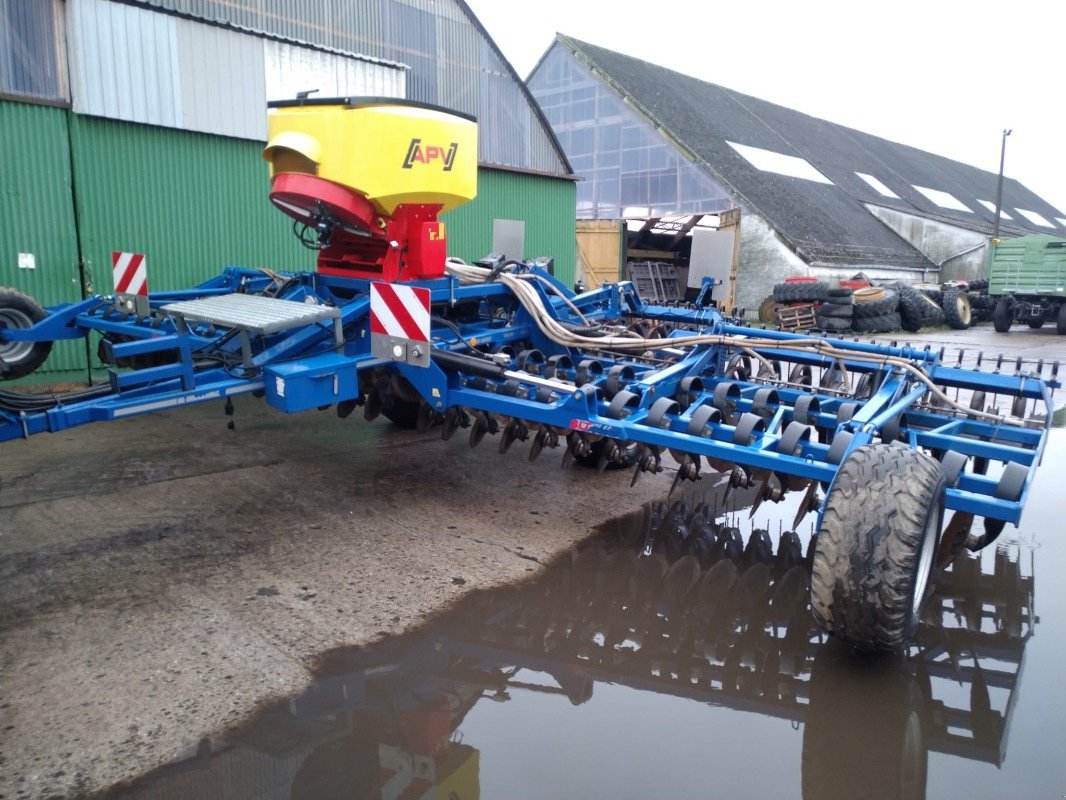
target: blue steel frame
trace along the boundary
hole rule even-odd
[[[534,266],[519,269],[540,276],[555,292],[534,281],[542,300],[560,322],[586,326],[562,299],[566,298],[591,322],[631,323],[635,320],[679,326],[670,336],[695,333],[732,338],[726,343],[665,348],[640,356],[576,350],[551,342],[503,283],[464,285],[450,277],[414,284],[429,288],[435,313],[467,308],[470,313],[450,325],[434,316],[432,335],[434,352],[496,351],[508,361],[487,376],[436,358],[425,368],[375,358],[370,353],[369,282],[307,273],[286,274],[278,296],[286,300],[323,302],[339,307],[346,341],[337,346],[331,321],[258,338],[250,369],[240,363],[240,337],[204,324],[181,330],[159,309],[171,302],[239,292],[264,293],[278,284],[261,271],[233,268],[189,291],[152,293],[151,315],[141,318],[116,310],[112,298],[100,296],[47,309],[48,316],[30,329],[0,329],[0,341],[42,341],[79,338],[93,331],[111,336],[104,345],[113,359],[168,354],[161,364],[140,369],[112,370],[110,393],[33,412],[0,411],[0,441],[244,394],[262,394],[268,403],[288,414],[364,398],[359,374],[379,368],[405,376],[436,414],[457,407],[591,440],[604,437],[711,460],[736,464],[761,475],[772,474],[831,484],[846,453],[880,438],[882,428],[891,423],[910,446],[961,454],[968,462],[1011,462],[1025,469],[1024,482],[1015,496],[1002,496],[998,479],[965,469],[946,493],[946,508],[1017,524],[1045,443],[1052,410],[1051,392],[1059,383],[1016,370],[983,372],[944,363],[941,353],[907,347],[820,337],[821,341],[848,352],[851,357],[833,358],[803,346],[811,337],[730,323],[712,308],[656,306],[644,303],[628,281],[576,295]],[[936,386],[1027,398],[1046,404],[1045,422],[1029,425],[1000,423],[948,411],[927,402],[927,387],[907,371],[862,359],[871,357],[903,359],[921,370]],[[731,358],[743,353],[738,336],[762,341],[751,350],[769,360],[824,370],[841,367],[854,376],[870,375],[875,391],[859,403],[841,393],[791,384],[780,375],[764,381],[730,371]],[[791,453],[779,450],[785,430],[794,421],[812,423],[824,438],[803,437]],[[795,403],[809,393],[818,397],[817,407],[805,421],[797,419]],[[544,358],[558,357],[551,377],[545,376]],[[620,391],[631,393],[613,404]]]

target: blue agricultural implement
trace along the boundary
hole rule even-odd
[[[550,258],[528,261],[491,257],[472,265],[448,258],[441,214],[476,195],[476,124],[459,115],[411,102],[349,99],[272,103],[265,156],[271,167],[273,204],[294,219],[294,232],[318,255],[315,271],[292,273],[232,268],[190,290],[143,293],[119,292],[45,309],[19,291],[0,289],[0,378],[19,378],[40,366],[54,341],[98,335],[100,357],[112,366],[109,383],[63,394],[0,391],[0,441],[203,402],[254,394],[287,414],[333,406],[342,418],[359,408],[367,420],[381,416],[424,432],[436,426],[446,440],[464,427],[472,447],[494,435],[500,454],[525,441],[532,461],[546,449],[560,448],[563,462],[630,468],[633,483],[644,473],[674,469],[674,483],[700,479],[705,468],[727,475],[730,488],[749,492],[754,506],[798,493],[798,517],[817,511],[817,533],[812,538],[811,608],[824,629],[863,649],[897,649],[915,632],[933,575],[965,549],[979,551],[1019,519],[1048,434],[1058,365],[961,354],[752,328],[722,315],[709,300],[710,286],[686,307],[649,304],[624,280],[575,294],[553,277]]]

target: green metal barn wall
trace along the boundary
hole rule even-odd
[[[111,293],[110,254],[114,249],[147,254],[151,290],[188,288],[216,274],[227,265],[289,270],[313,270],[316,254],[298,245],[290,221],[268,202],[268,170],[261,156],[262,143],[80,116],[66,110],[0,101],[0,249],[0,284],[17,287],[47,304],[81,299],[78,259],[79,240],[87,292]],[[572,181],[481,168],[478,198],[446,215],[450,254],[472,261],[491,251],[493,218],[525,220],[526,256],[551,255],[555,260],[557,277],[570,286],[575,274],[575,189]],[[60,344],[42,371],[64,371],[85,368],[85,345],[80,341]],[[33,271],[17,269],[17,252],[34,252],[38,267]]]
[[[268,202],[268,167],[261,157],[261,143],[79,116],[72,116],[71,135],[82,252],[96,292],[109,293],[113,290],[110,254],[114,250],[145,253],[150,291],[188,288],[212,276],[228,265],[278,270],[313,269],[315,254],[299,245],[291,231],[291,221]]]
[[[571,180],[482,168],[478,172],[478,195],[475,200],[444,215],[449,243],[449,253],[471,262],[491,252],[493,219],[525,220],[525,257],[552,256],[555,261],[555,274],[566,286],[572,286],[575,279],[576,257],[576,184]]]
[[[66,110],[0,100],[0,285],[13,287],[34,297],[44,305],[81,300],[71,184]],[[66,370],[84,367],[84,343],[80,342],[58,342],[43,369]],[[18,268],[18,253],[32,253],[36,266],[32,270]]]

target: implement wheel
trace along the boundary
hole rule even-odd
[[[939,461],[900,443],[867,445],[854,450],[841,465],[827,497],[813,560],[811,602],[815,617],[826,631],[861,650],[899,650],[916,630],[931,576],[944,514],[945,479]]]
[[[0,365],[0,380],[15,379],[30,374],[42,364],[51,352],[52,342],[0,341],[0,358],[5,363]],[[37,302],[27,295],[15,289],[0,287],[0,323],[10,329],[28,329],[46,316],[46,312]]]

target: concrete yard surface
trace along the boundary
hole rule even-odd
[[[527,442],[499,456],[495,437],[470,450],[465,431],[444,442],[435,428],[424,435],[354,416],[342,421],[331,411],[286,416],[249,397],[237,401],[232,431],[220,402],[0,444],[0,798],[76,796],[136,777],[194,746],[203,735],[245,720],[265,700],[300,691],[310,681],[316,658],[334,647],[363,644],[418,626],[469,592],[524,579],[589,535],[598,524],[666,496],[675,471],[645,476],[630,489],[630,473],[559,467],[562,449],[548,450],[530,465]],[[1066,360],[1066,339],[1050,329],[999,334],[984,328],[908,336],[913,343],[1033,359]]]
[[[444,443],[437,428],[424,435],[396,429],[385,420],[339,419],[330,411],[288,417],[249,397],[236,403],[235,430],[230,431],[219,403],[5,443],[0,464],[0,670],[0,797],[41,796],[99,789],[166,761],[210,730],[238,721],[265,699],[301,688],[317,655],[336,646],[366,642],[414,626],[467,592],[524,578],[548,559],[586,537],[598,522],[666,494],[674,473],[646,476],[630,490],[630,473],[559,467],[562,450],[547,450],[531,465],[521,442],[501,457],[493,437],[472,451],[463,431]]]

